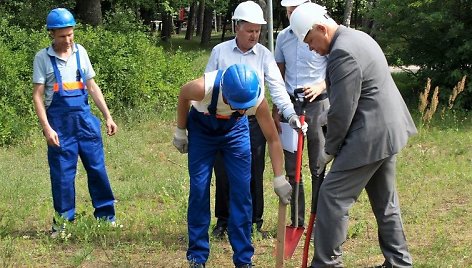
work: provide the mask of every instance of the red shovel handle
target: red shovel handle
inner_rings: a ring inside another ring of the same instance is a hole
[[[302,262],[302,268],[307,268],[308,258],[309,249],[310,245],[311,236],[313,231],[313,226],[315,221],[316,215],[315,213],[311,213],[307,230],[305,240],[303,251]]]
[[[296,163],[295,178],[295,182],[298,183],[300,182],[301,174],[302,153],[303,147],[303,143],[304,135],[302,130],[300,129],[298,133],[298,142],[297,146]],[[305,122],[305,115],[303,114],[299,116],[300,122],[302,127],[303,126]]]

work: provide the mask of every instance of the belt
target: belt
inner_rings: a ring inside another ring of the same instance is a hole
[[[319,95],[312,101],[320,101],[325,99],[329,96],[328,95],[327,93],[323,93]],[[290,98],[292,102],[296,102],[297,101],[294,96],[293,96],[289,94]]]

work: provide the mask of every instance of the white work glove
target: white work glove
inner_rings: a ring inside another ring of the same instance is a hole
[[[319,177],[326,167],[326,165],[334,159],[334,155],[330,155],[323,151],[319,156],[317,162],[317,174]]]
[[[181,129],[183,128],[176,127],[173,139],[173,144],[177,149],[179,152],[183,154],[188,152],[188,140],[187,133],[186,129]]]
[[[275,193],[279,196],[281,202],[285,205],[289,204],[290,202],[292,190],[292,186],[290,184],[286,179],[284,175],[276,176],[273,180],[273,185]]]
[[[304,126],[302,126],[298,115],[294,114],[293,115],[292,114],[288,120],[289,125],[295,130],[297,131],[301,130],[303,133],[303,135],[307,135],[306,134],[308,127],[308,125],[305,121],[303,125]]]

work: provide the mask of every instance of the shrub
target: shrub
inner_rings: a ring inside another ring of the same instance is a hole
[[[43,35],[33,31],[28,32],[25,30],[15,26],[8,26],[6,20],[0,20],[0,55],[2,55],[2,62],[0,65],[0,107],[1,111],[0,118],[0,145],[9,144],[18,139],[28,136],[35,127],[36,121],[32,120],[35,115],[32,105],[32,86],[31,82],[32,70],[32,59],[36,51],[42,44],[45,45],[48,41]]]
[[[103,92],[108,105],[113,114],[125,118],[129,115],[131,111],[143,111],[162,112],[175,108],[179,88],[186,82],[200,75],[203,67],[194,65],[193,60],[204,52],[183,52],[179,50],[172,52],[167,52],[162,48],[155,45],[144,32],[138,31],[124,33],[112,32],[101,27],[94,28],[78,26],[75,31],[75,41],[83,45],[87,50],[94,68],[97,74],[96,80]],[[26,30],[16,26],[9,25],[7,19],[0,19],[0,53],[2,57],[0,68],[0,108],[2,112],[0,116],[0,146],[13,143],[19,139],[27,137],[33,129],[37,131],[39,127],[32,102],[32,63],[36,52],[49,45],[50,39],[45,31]]]

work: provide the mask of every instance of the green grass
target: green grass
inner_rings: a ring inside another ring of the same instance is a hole
[[[186,216],[188,192],[188,179],[186,155],[182,155],[171,145],[175,114],[151,114],[132,111],[125,121],[118,120],[120,132],[112,138],[104,137],[107,167],[114,193],[118,201],[116,205],[119,227],[113,228],[93,219],[91,203],[87,188],[85,172],[80,163],[76,183],[77,220],[72,224],[68,224],[63,236],[53,239],[49,235],[53,213],[46,148],[41,132],[37,131],[31,138],[14,147],[0,148],[0,267],[187,267],[185,255],[187,244]],[[429,126],[418,125],[420,132],[399,155],[397,182],[406,234],[416,267],[472,267],[472,222],[471,218],[472,166],[472,124],[469,113],[450,112],[438,112]],[[367,197],[364,192],[350,212],[351,218],[348,239],[344,245],[344,258],[346,267],[366,267],[379,264],[384,260],[378,247],[376,226]],[[265,200],[264,227],[274,238],[276,233],[278,200],[272,189],[270,162],[267,157]],[[165,44],[158,42],[169,50],[204,50],[195,65],[203,70],[209,55],[209,48],[219,42],[220,34],[214,34],[210,47],[200,49],[198,37],[188,43],[181,35],[175,36]],[[274,249],[275,238],[266,239],[256,236],[253,240],[255,248],[254,264],[258,267],[275,267]],[[228,241],[211,241],[211,252],[208,267],[232,267],[232,251]],[[300,242],[294,257],[286,262],[286,267],[300,267],[303,242]],[[311,194],[308,167],[305,160],[303,168],[307,197]],[[397,75],[396,80],[401,79],[399,87],[411,88],[411,81],[405,76]],[[411,98],[408,102],[415,106],[416,93],[406,92]],[[215,189],[211,186],[212,197]]]
[[[119,227],[113,228],[94,220],[83,167],[79,166],[76,182],[78,220],[67,226],[64,237],[53,239],[48,236],[53,213],[45,145],[40,132],[19,146],[0,149],[0,267],[186,267],[185,253],[187,244],[186,217],[188,190],[188,181],[186,155],[179,154],[171,144],[174,114],[162,115],[141,115],[135,122],[121,123],[119,133],[113,138],[104,138],[107,165],[113,189],[118,201],[116,207]],[[399,155],[397,181],[406,234],[416,267],[472,267],[472,223],[471,219],[472,165],[472,123],[464,114],[460,119],[451,115],[442,119],[438,116],[430,127],[420,127],[420,134],[411,139],[408,146]],[[375,222],[364,192],[351,211],[349,237],[344,246],[344,256],[346,267],[366,267],[381,263],[383,258],[378,248]],[[272,189],[270,167],[267,162],[264,228],[275,237],[277,220],[277,199]],[[275,265],[274,250],[275,238],[265,240],[260,237],[254,237],[255,251],[254,262],[257,267],[271,267]],[[208,267],[231,267],[232,252],[228,241],[211,241],[212,246]],[[300,267],[302,247],[301,241],[294,257],[286,262],[286,267]],[[308,168],[304,163],[303,172],[307,174]],[[309,186],[305,191],[310,194]]]

